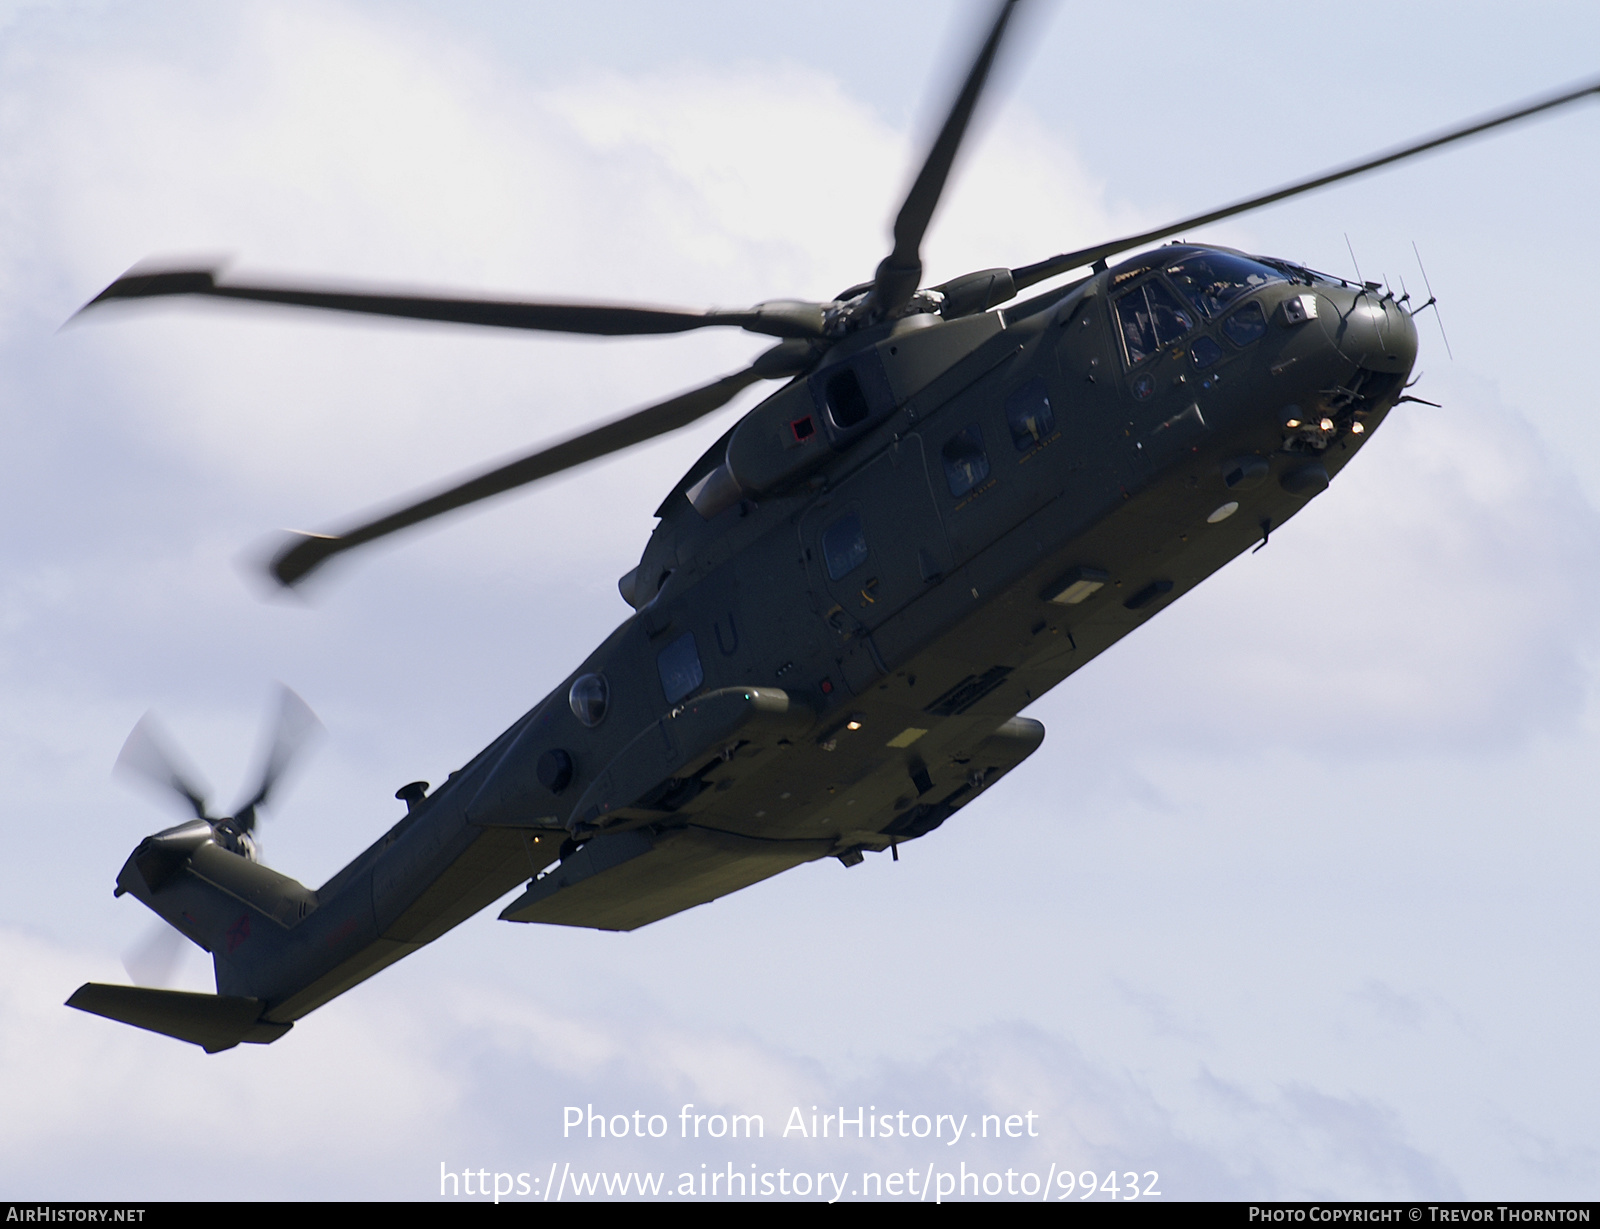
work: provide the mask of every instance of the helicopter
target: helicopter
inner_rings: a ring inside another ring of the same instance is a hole
[[[873,276],[824,302],[770,301],[741,312],[464,299],[342,288],[238,284],[209,269],[132,270],[86,306],[181,294],[506,328],[620,337],[732,326],[777,342],[746,368],[338,533],[293,535],[272,558],[274,579],[295,586],[340,554],[429,519],[691,424],[763,380],[784,382],[717,441],[664,498],[649,545],[617,586],[633,613],[563,683],[437,789],[416,781],[398,791],[407,816],[315,891],[259,863],[249,838],[258,801],[219,819],[174,770],[166,774],[196,818],[140,842],[116,882],[214,958],[216,995],[88,983],[68,1005],[217,1050],[278,1039],[300,1018],[521,886],[503,919],[629,931],[823,857],[851,866],[932,832],[1039,748],[1044,726],[1015,714],[1238,555],[1255,547],[1329,485],[1406,393],[1417,351],[1416,306],[1382,287],[1216,246],[1160,241],[1600,93],[1595,81],[1205,214],[1012,269],[988,269],[922,288],[920,246],[1016,6],[1003,4],[893,225],[894,245]],[[1071,274],[1072,280],[1017,303],[1019,293]]]

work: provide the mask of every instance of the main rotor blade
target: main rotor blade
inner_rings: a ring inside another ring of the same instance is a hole
[[[909,299],[921,282],[922,268],[920,246],[989,73],[1017,0],[1003,0],[989,33],[894,223],[894,248],[877,268],[873,293],[875,304],[886,315],[894,315]]]
[[[267,803],[274,788],[293,760],[312,738],[322,731],[323,725],[306,703],[287,686],[281,686],[279,709],[269,742],[258,789],[250,799],[237,810],[235,817],[244,831],[253,829],[256,809]]]
[[[114,770],[140,777],[161,789],[176,794],[184,800],[197,818],[206,819],[206,801],[199,788],[192,784],[189,774],[177,766],[176,757],[168,748],[165,738],[153,714],[147,713],[134,727],[117,758]]]
[[[268,570],[281,585],[291,588],[330,557],[437,516],[605,456],[685,426],[718,409],[751,384],[790,371],[774,372],[767,360],[770,351],[749,368],[601,426],[566,441],[542,449],[338,535],[295,533],[273,558]]]
[[[1143,233],[1058,256],[1012,271],[1017,291],[1078,267],[1093,265],[1111,256],[1190,229],[1234,216],[1347,179],[1352,178],[1453,143],[1578,101],[1600,93],[1600,78],[1547,97],[1518,104],[1509,109],[1483,116],[1412,143],[1301,181]]]
[[[215,269],[142,270],[130,270],[82,308],[79,314],[107,301],[185,295],[197,295],[355,313],[463,324],[592,335],[619,336],[681,333],[707,327],[738,327],[754,333],[782,338],[806,338],[823,336],[823,306],[799,301],[772,301],[746,311],[703,311],[623,305],[512,301],[401,294],[362,289],[218,284]]]

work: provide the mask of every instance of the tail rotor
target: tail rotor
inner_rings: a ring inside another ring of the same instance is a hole
[[[276,714],[265,736],[262,764],[255,788],[230,816],[212,815],[205,788],[197,784],[196,774],[171,747],[170,740],[153,714],[146,714],[133,728],[118,757],[114,770],[179,800],[195,818],[145,839],[133,857],[151,890],[160,890],[199,842],[208,841],[251,862],[260,862],[259,844],[255,832],[260,810],[268,805],[291,766],[323,727],[308,705],[288,687],[281,687]],[[165,919],[126,950],[122,964],[137,985],[165,987],[174,979],[184,954],[184,933]]]

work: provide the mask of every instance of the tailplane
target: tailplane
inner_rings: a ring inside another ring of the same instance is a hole
[[[232,1048],[242,1042],[266,1044],[276,1040],[293,1028],[292,1023],[277,1023],[260,1019],[266,1004],[260,999],[88,982],[68,999],[67,1006],[201,1046],[209,1054]]]

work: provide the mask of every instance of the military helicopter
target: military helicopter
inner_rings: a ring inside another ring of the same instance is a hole
[[[1017,5],[1005,0],[893,224],[893,246],[872,277],[823,302],[772,300],[741,311],[435,297],[367,289],[237,283],[210,269],[134,269],[85,306],[179,294],[536,331],[629,337],[728,326],[777,340],[746,368],[336,533],[291,535],[269,564],[278,584],[295,586],[338,555],[413,525],[689,425],[763,380],[784,382],[721,437],[666,495],[644,554],[617,584],[632,613],[566,680],[437,789],[416,781],[398,790],[408,814],[315,891],[259,862],[250,833],[305,721],[284,718],[260,788],[234,817],[216,817],[151,738],[139,742],[140,771],[185,797],[196,818],[140,842],[116,882],[214,958],[216,994],[86,983],[68,1005],[216,1050],[276,1040],[307,1014],[521,886],[505,920],[631,931],[819,858],[853,866],[932,832],[1039,748],[1045,728],[1019,711],[1282,524],[1326,488],[1396,406],[1408,400],[1422,302],[1271,257],[1167,239],[1599,94],[1595,80],[1218,209],[1017,268],[991,268],[922,288],[921,243]],[[1072,277],[1019,302],[1023,290]]]

